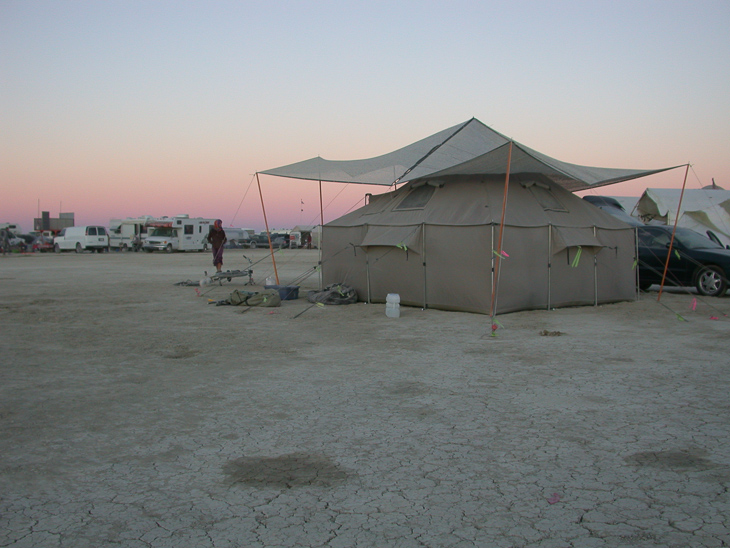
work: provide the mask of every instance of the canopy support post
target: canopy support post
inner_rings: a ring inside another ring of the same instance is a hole
[[[497,294],[499,282],[502,251],[504,226],[510,174],[511,160],[513,145],[513,141],[510,140],[504,190],[499,234],[498,239],[498,246],[494,269],[494,276],[493,288],[491,298],[490,314],[492,335],[496,327],[495,321],[497,298]]]
[[[551,291],[552,257],[552,231],[553,225],[549,223],[548,228],[548,271],[547,304],[547,310],[549,311],[551,307]]]
[[[660,301],[664,286],[669,263],[673,249],[673,245],[677,226],[682,204],[683,196],[685,190],[690,164],[687,162],[685,174],[676,214],[672,233],[669,245],[660,287],[658,294],[657,301]]]
[[[256,178],[261,201],[266,231],[269,244],[269,248],[271,256],[277,285],[280,285],[276,263],[276,260],[274,256],[273,248],[267,219],[263,197],[262,191],[260,183],[258,171],[256,174]]]
[[[422,254],[423,276],[424,291],[423,296],[423,310],[427,309],[427,278],[426,255],[426,234],[425,223],[421,223],[422,239]]]
[[[600,250],[593,255],[594,267],[594,307],[598,307],[598,272],[597,257]],[[597,240],[596,227],[594,224],[593,231],[593,235]]]
[[[322,182],[323,181],[319,180],[319,188],[320,210],[320,226],[318,243],[319,259],[319,291],[323,290],[322,256],[323,228],[323,201],[322,186]]]

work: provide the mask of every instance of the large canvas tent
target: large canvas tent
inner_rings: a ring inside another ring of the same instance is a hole
[[[624,181],[670,169],[638,170],[589,167],[559,161],[512,141],[473,118],[384,156],[361,160],[333,161],[316,158],[262,172],[270,175],[320,181],[390,185],[396,190],[371,197],[369,204],[323,226],[322,271],[324,284],[339,282],[354,286],[361,300],[384,303],[387,293],[399,293],[403,304],[486,313],[499,313],[524,309],[600,303],[631,299],[635,294],[635,237],[632,228],[575,196],[570,192]]]
[[[723,246],[730,245],[730,191],[718,188],[686,189],[682,195],[682,190],[674,189],[662,189],[650,188],[644,192],[636,205],[634,214],[646,222],[658,222],[664,224],[673,225],[679,212],[677,225],[692,229],[703,234],[712,233]]]

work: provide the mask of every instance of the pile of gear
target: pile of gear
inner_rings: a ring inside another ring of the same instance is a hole
[[[231,293],[227,299],[216,301],[212,301],[208,304],[214,304],[217,306],[245,306],[252,307],[256,306],[265,307],[277,307],[281,306],[281,298],[279,292],[273,289],[266,289],[260,292],[241,291],[237,289]]]

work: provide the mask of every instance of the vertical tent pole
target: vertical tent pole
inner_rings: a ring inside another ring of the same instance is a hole
[[[494,293],[494,281],[495,263],[496,257],[494,253],[491,253],[490,259],[490,263],[491,271],[489,278],[490,282],[490,295]],[[490,225],[490,249],[494,251],[494,242],[495,238],[494,231],[495,226],[493,222]]]
[[[510,174],[511,158],[513,145],[513,141],[510,139],[504,190],[498,244],[497,254],[495,262],[494,277],[493,288],[491,298],[490,314],[493,333],[495,327],[494,318],[496,314],[496,305],[502,252],[503,237],[506,207],[508,192],[508,186]]]
[[[598,273],[597,256],[600,252],[600,248],[594,255],[594,306],[598,306],[598,282],[597,277]],[[594,224],[593,231],[594,238],[597,238],[596,231],[596,227]]]
[[[547,310],[550,310],[551,306],[551,282],[552,254],[552,229],[553,225],[549,223],[548,227],[548,231],[549,235],[548,240],[548,279]]]
[[[669,263],[673,249],[673,244],[680,212],[682,201],[687,179],[690,164],[688,162],[686,169],[681,193],[679,201],[673,229],[668,249],[668,251],[658,295],[657,301],[660,301],[662,294]]]
[[[422,223],[422,249],[421,247],[422,257],[423,272],[424,282],[424,304],[423,306],[424,310],[427,309],[427,281],[426,258],[426,234],[425,223]]]
[[[274,255],[268,223],[265,208],[258,172],[256,174],[256,178],[261,201],[263,213],[269,246],[270,251],[277,285],[280,285],[276,263]]]
[[[634,260],[636,291],[635,300],[638,302],[640,299],[639,276],[639,271],[638,248],[638,228],[634,228],[634,244],[635,262]]]
[[[323,225],[323,201],[322,186],[322,182],[323,181],[319,180],[319,188],[320,210],[320,229],[318,245],[319,257],[319,286],[320,292],[323,288],[322,258]]]

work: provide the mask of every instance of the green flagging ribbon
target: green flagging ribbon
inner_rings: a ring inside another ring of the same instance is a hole
[[[675,255],[678,260],[681,260],[681,257],[677,249],[675,247],[674,251]]]
[[[575,268],[578,266],[582,252],[582,248],[581,246],[577,246],[577,251],[575,256],[572,262],[571,263],[571,267]]]
[[[496,250],[493,249],[493,254],[497,256],[498,257],[505,258],[509,258],[509,255],[503,250],[500,252]]]
[[[637,266],[638,262],[638,259],[635,259],[633,263],[632,270],[635,270]]]
[[[403,243],[401,243],[396,246],[396,247],[405,251],[409,250],[408,249],[408,247]]]

